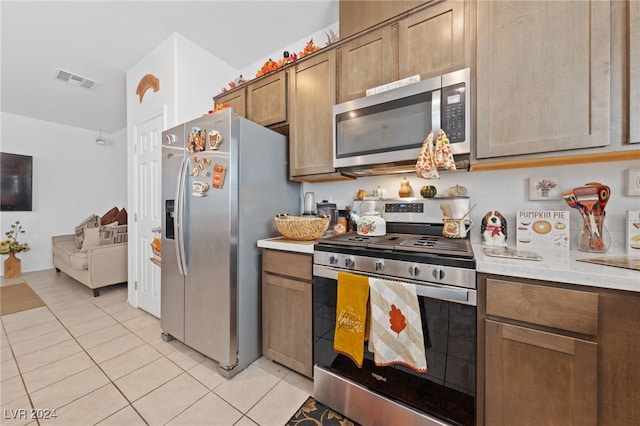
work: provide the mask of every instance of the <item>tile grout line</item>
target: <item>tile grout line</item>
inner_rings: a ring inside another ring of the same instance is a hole
[[[45,306],[63,328],[78,345],[94,364],[104,375],[108,380],[118,391],[129,405],[148,426],[149,424],[133,405],[122,391],[96,361],[87,351],[85,347],[78,341],[75,335],[71,333],[67,327],[60,319],[47,303],[45,301]],[[31,409],[35,409],[31,398],[31,394],[27,387],[13,350],[11,342],[9,342],[13,357],[21,377],[22,382],[31,405]],[[89,367],[49,384],[41,389],[43,389],[57,383],[70,377],[72,377],[93,367]],[[70,401],[58,408],[62,408],[88,395],[93,392],[106,386],[106,385],[99,387],[88,393]],[[99,309],[107,315],[115,320],[118,324],[122,324],[118,320],[102,309],[102,307],[90,302],[91,304]],[[125,408],[125,406],[116,411],[99,420],[96,424],[103,421]],[[135,334],[133,331],[124,326],[130,333]],[[35,418],[39,426],[40,424],[39,419]],[[6,329],[3,324],[6,334]],[[108,341],[115,340],[116,339],[112,339]]]
[[[10,340],[4,322],[2,322],[2,327],[8,342],[11,353],[23,386],[25,391],[26,396],[29,402],[31,411],[35,410],[33,401],[32,401],[30,393],[27,388],[22,372],[19,365]],[[40,424],[39,420],[36,416],[36,422],[39,426]],[[4,417],[4,412],[3,415]]]
[[[183,367],[166,354],[161,352],[151,343],[144,338],[137,334],[137,331],[130,328],[117,318],[113,314],[106,310],[110,306],[117,304],[117,301],[103,305],[99,305],[94,303],[93,299],[88,299],[88,303],[97,308],[108,317],[112,319],[119,325],[125,328],[129,334],[141,339],[144,344],[149,346],[161,356],[179,368],[181,372],[175,377],[164,383],[157,386],[153,389],[136,399],[137,401],[184,373],[187,373],[188,377],[192,378],[197,382],[204,386],[206,393],[195,401],[183,409],[169,420],[168,422],[172,421],[179,416],[190,409],[205,397],[211,393],[238,411],[241,415],[236,424],[246,418],[252,422],[259,423],[247,414],[267,397],[282,381],[289,383],[285,379],[288,373],[286,373],[282,376],[275,374],[266,368],[259,364],[255,365],[261,370],[279,379],[253,404],[245,411],[238,408],[234,404],[215,392],[215,389],[221,385],[219,383],[212,389],[188,371],[197,366],[200,362],[190,368]],[[67,327],[49,305],[45,301],[45,306],[55,319],[70,336],[73,340],[88,357],[101,373],[107,378],[108,382],[114,386],[123,397],[128,404],[145,424],[149,425],[149,423],[135,407],[129,399],[105,371],[99,363],[95,360],[84,346],[79,342],[78,337],[71,333]],[[23,374],[18,365],[11,343],[9,342],[13,357],[30,403],[33,408],[34,404],[24,382]],[[106,384],[90,392],[64,404],[61,408],[66,406],[91,393],[106,386]],[[42,388],[43,389],[54,384],[87,370],[85,369],[50,384]],[[125,406],[99,420],[100,423],[127,407]],[[110,342],[124,336],[119,336],[100,343],[101,344]],[[85,334],[87,335],[94,332],[98,332],[103,329],[99,329]],[[3,326],[6,334],[8,340],[8,335],[6,332],[6,327]],[[177,351],[184,353],[177,348],[173,348]],[[53,277],[57,279],[57,276],[52,274]],[[55,286],[47,286],[48,289]],[[127,321],[135,318],[135,317],[127,319]],[[129,305],[125,299],[125,304]],[[41,423],[38,420],[38,425]],[[122,355],[120,354],[115,357]]]

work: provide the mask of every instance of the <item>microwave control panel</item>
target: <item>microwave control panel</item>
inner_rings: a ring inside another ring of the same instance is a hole
[[[451,143],[461,142],[465,142],[465,102],[466,96],[465,92],[466,88],[464,83],[457,84],[442,88],[442,107],[441,126]]]

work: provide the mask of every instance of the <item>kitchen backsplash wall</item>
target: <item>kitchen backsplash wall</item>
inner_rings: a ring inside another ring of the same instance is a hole
[[[560,192],[580,186],[588,182],[600,182],[611,187],[611,196],[606,208],[606,226],[612,237],[612,250],[622,250],[624,239],[626,211],[640,209],[640,197],[629,197],[624,195],[625,181],[625,170],[639,168],[638,161],[622,161],[620,162],[581,164],[577,165],[476,172],[459,171],[455,172],[441,172],[439,180],[427,180],[418,178],[414,173],[360,178],[350,181],[319,183],[305,183],[302,188],[301,199],[305,191],[313,191],[317,202],[325,200],[336,203],[339,209],[343,209],[347,204],[353,206],[357,191],[363,189],[371,194],[379,185],[383,190],[383,197],[388,198],[398,197],[401,181],[405,176],[409,180],[415,197],[420,197],[420,188],[425,185],[434,185],[438,191],[438,196],[443,196],[450,187],[460,185],[468,189],[471,205],[478,204],[470,215],[475,224],[471,234],[472,243],[480,243],[480,225],[482,217],[490,210],[498,210],[506,217],[508,224],[508,244],[512,247],[516,246],[516,232],[515,219],[517,210],[565,210],[570,212],[571,249],[576,249],[578,235],[581,231],[583,222],[577,210],[571,208],[561,199],[530,200],[529,179],[550,177],[557,178],[560,182]]]

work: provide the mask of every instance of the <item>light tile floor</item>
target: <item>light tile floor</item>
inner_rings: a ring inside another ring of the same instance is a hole
[[[312,381],[264,357],[259,359],[231,379],[227,379],[216,372],[216,363],[177,341],[166,342],[161,339],[160,320],[128,304],[126,284],[102,289],[100,297],[94,298],[91,290],[62,273],[48,270],[23,274],[23,278],[45,302],[47,306],[7,315],[1,317],[0,425],[62,425],[66,426],[107,425],[195,425],[283,426],[313,391]],[[2,286],[23,281],[2,279]]]

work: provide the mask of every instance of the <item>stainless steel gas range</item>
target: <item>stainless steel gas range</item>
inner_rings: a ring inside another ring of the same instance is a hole
[[[441,203],[448,203],[455,217],[460,217],[469,211],[469,198],[442,198],[424,199],[383,199],[377,206],[386,220],[387,234],[379,237],[362,236],[353,233],[321,239],[315,244],[313,273],[314,331],[314,397],[359,423],[367,425],[413,424],[428,425],[473,425],[475,420],[476,346],[476,282],[475,259],[468,239],[449,239],[442,236],[442,222]],[[348,357],[335,351],[333,347],[336,315],[337,277],[340,271],[401,282],[414,286],[418,297],[428,368],[426,373],[420,373],[401,365],[377,366],[365,342],[365,358],[361,369]]]

